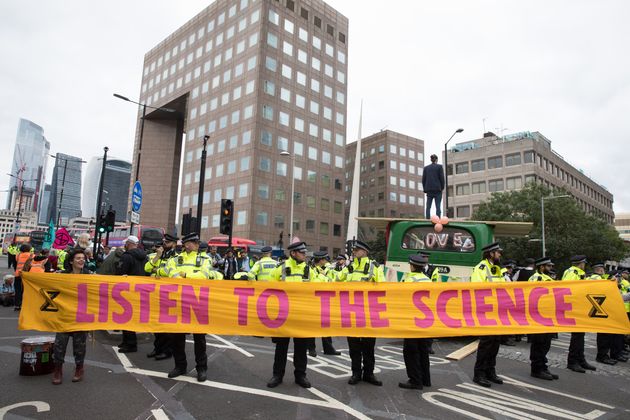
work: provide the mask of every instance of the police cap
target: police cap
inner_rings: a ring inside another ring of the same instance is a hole
[[[207,250],[208,248],[208,242],[202,241],[200,241],[199,244],[199,249],[202,250]]]
[[[176,242],[180,239],[178,237],[171,235],[167,233],[167,234],[164,235],[164,241],[169,241]]]
[[[503,251],[502,250],[502,249],[497,241],[482,248],[482,252]]]
[[[516,265],[516,261],[512,259],[509,259],[508,261],[507,259],[503,265],[505,267],[509,267],[514,268]]]
[[[584,255],[575,255],[570,258],[571,262],[576,264],[579,263],[586,263],[587,261],[587,257]]]
[[[272,252],[272,247],[270,246],[265,246],[261,248],[261,253],[268,253]]]
[[[524,260],[524,264],[526,265],[530,265],[535,264],[535,260],[532,258],[527,258]]]
[[[598,262],[593,264],[592,264],[591,268],[597,268],[602,267],[602,268],[604,267],[604,263],[600,262]]]
[[[343,260],[347,259],[345,255],[343,254],[339,254],[336,258],[336,260]]]
[[[535,265],[538,266],[544,265],[553,264],[550,258],[548,257],[544,257],[536,260]]]
[[[371,250],[369,246],[364,242],[359,240],[356,240],[353,245],[353,249],[356,248],[363,249],[368,252],[372,251]]]
[[[190,242],[193,241],[198,242],[200,239],[199,234],[195,232],[191,232],[183,237],[182,239],[182,243]]]
[[[297,242],[292,244],[287,247],[287,250],[290,252],[294,251],[299,252],[304,252],[304,254],[307,250],[306,245],[306,243],[302,241],[303,242]]]
[[[409,261],[411,264],[418,265],[424,265],[428,263],[428,258],[426,255],[420,254],[414,254],[409,256]]]
[[[316,259],[327,259],[328,257],[328,253],[325,251],[317,251],[313,253],[313,257]]]

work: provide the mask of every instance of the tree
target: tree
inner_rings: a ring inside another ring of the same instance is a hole
[[[627,250],[617,232],[613,227],[602,220],[585,213],[573,198],[560,198],[545,201],[545,225],[546,255],[552,258],[556,265],[557,272],[560,273],[570,265],[570,256],[578,254],[586,255],[590,262],[622,259],[627,254]],[[527,257],[538,258],[542,256],[541,231],[541,197],[545,197],[569,194],[566,190],[560,189],[551,190],[539,184],[529,184],[521,190],[501,193],[493,193],[490,199],[482,203],[472,216],[472,220],[533,222],[533,227],[528,238],[500,238],[505,257],[521,261]]]
[[[380,263],[384,262],[386,258],[386,242],[385,235],[383,231],[378,231],[376,238],[374,240],[367,243],[371,250],[370,253],[370,257]]]

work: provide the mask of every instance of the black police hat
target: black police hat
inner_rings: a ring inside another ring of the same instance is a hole
[[[503,251],[502,250],[502,249],[497,241],[482,248],[482,252]]]
[[[272,247],[270,246],[265,246],[261,248],[261,253],[268,253],[272,252]]]
[[[570,258],[572,263],[582,263],[582,262],[586,263],[587,261],[587,257],[584,255],[575,255]]]
[[[199,248],[202,250],[207,250],[208,248],[208,242],[203,241],[199,241]]]
[[[176,242],[180,239],[178,237],[171,235],[167,233],[167,234],[164,235],[164,241],[171,241]]]
[[[428,258],[426,255],[420,254],[409,255],[409,261],[411,264],[420,265],[427,264],[428,262]]]
[[[185,235],[182,239],[182,243],[191,242],[189,241],[194,241],[198,242],[200,239],[199,235],[195,232],[192,232],[187,235]]]
[[[306,243],[302,241],[303,242],[297,242],[292,244],[287,247],[287,249],[290,253],[292,251],[303,252],[307,252]]]
[[[550,258],[548,257],[544,257],[536,260],[535,265],[538,266],[544,265],[553,264]]]
[[[336,260],[343,260],[347,259],[346,255],[342,254],[339,254],[336,258]]]
[[[535,264],[535,260],[532,258],[527,258],[524,260],[524,264],[527,265]]]
[[[505,267],[510,267],[514,268],[516,265],[516,261],[512,259],[509,259],[508,261],[507,259],[503,265]]]
[[[316,259],[324,259],[328,258],[328,253],[325,251],[317,251],[313,253],[313,257]]]
[[[593,268],[604,267],[604,263],[602,262],[598,262],[593,264],[592,263],[591,268]]]
[[[371,250],[369,246],[364,242],[359,240],[356,240],[353,245],[353,248],[356,248],[363,249],[368,252],[372,251]]]

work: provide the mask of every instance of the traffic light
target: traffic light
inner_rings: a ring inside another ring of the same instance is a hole
[[[105,223],[106,231],[109,232],[113,232],[115,226],[116,212],[115,210],[111,209],[109,209],[105,217]]]
[[[97,221],[97,232],[101,234],[106,232],[106,217],[104,214],[100,214]]]
[[[220,225],[220,233],[232,236],[233,216],[233,200],[227,199],[222,199],[221,202]]]

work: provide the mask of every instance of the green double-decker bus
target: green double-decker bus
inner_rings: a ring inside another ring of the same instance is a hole
[[[443,230],[439,233],[435,231],[434,225],[430,220],[419,219],[372,218],[358,217],[359,223],[366,223],[377,230],[384,230],[387,243],[387,250],[385,268],[386,280],[391,281],[400,281],[404,273],[409,271],[408,257],[421,251],[430,254],[429,262],[439,269],[441,282],[466,282],[470,280],[472,269],[482,258],[482,248],[502,236],[515,237],[524,237],[529,233],[533,224],[529,222],[458,221],[454,220],[443,226]]]

